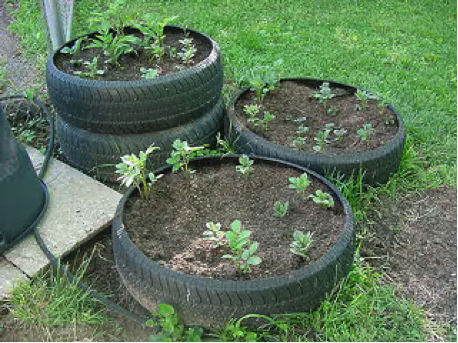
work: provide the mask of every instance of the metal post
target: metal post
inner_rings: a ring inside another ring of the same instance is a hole
[[[71,29],[73,10],[73,0],[41,0],[42,8],[47,25],[48,36],[51,41],[52,49],[53,51],[57,49],[71,38]]]

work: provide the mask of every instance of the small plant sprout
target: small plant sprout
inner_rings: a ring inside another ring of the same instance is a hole
[[[313,234],[313,233],[309,232],[305,233],[301,231],[296,230],[293,234],[293,241],[290,245],[290,250],[292,253],[297,255],[303,258],[307,258],[307,254],[314,242],[312,238]]]
[[[159,71],[157,69],[149,68],[148,69],[141,66],[140,71],[142,74],[142,78],[145,79],[152,79],[158,76]]]
[[[80,52],[81,50],[81,44],[87,40],[87,38],[86,37],[82,37],[77,40],[76,41],[72,48],[68,47],[63,47],[60,51],[61,53],[75,55],[75,54]]]
[[[280,201],[276,201],[274,204],[274,216],[277,217],[281,218],[285,217],[289,209],[289,202],[287,201],[284,202]]]
[[[251,172],[253,171],[253,167],[252,166],[254,162],[255,161],[251,160],[250,159],[247,155],[243,155],[239,157],[239,161],[240,165],[236,166],[236,171],[240,172],[243,176],[248,177]]]
[[[371,135],[375,133],[375,130],[370,123],[367,123],[363,125],[363,127],[357,130],[357,134],[360,136],[360,140],[363,141],[367,141]]]
[[[329,143],[329,142],[328,138],[331,131],[329,130],[325,130],[323,131],[318,131],[315,138],[314,139],[317,144],[313,148],[313,150],[317,152],[321,152],[325,150],[324,149],[325,145]]]
[[[227,243],[227,241],[225,237],[225,232],[221,230],[221,224],[219,223],[207,222],[206,226],[208,230],[203,233],[206,236],[205,239],[213,242],[212,248],[217,248]]]
[[[115,173],[122,175],[118,178],[124,186],[130,187],[132,184],[136,186],[142,199],[148,200],[150,196],[150,190],[153,184],[157,182],[162,176],[162,174],[156,176],[153,172],[148,173],[146,163],[147,165],[148,155],[161,148],[155,147],[152,144],[145,152],[141,151],[137,157],[135,154],[127,155],[121,157],[122,163],[117,164]]]
[[[318,190],[315,192],[316,193],[309,196],[316,203],[323,207],[331,208],[334,207],[334,201],[331,195],[325,192],[320,191],[322,190]]]
[[[332,92],[329,82],[324,82],[320,87],[320,91],[314,92],[315,93],[311,96],[316,99],[321,103],[322,103],[324,108],[326,109],[327,107],[327,101],[331,99],[335,96]]]
[[[254,116],[251,117],[247,119],[247,122],[251,124],[256,127],[261,127],[261,129],[265,132],[269,130],[269,123],[276,117],[267,111],[265,111],[262,119],[258,117]]]
[[[356,98],[361,102],[361,109],[364,110],[367,108],[367,102],[369,99],[378,100],[378,97],[364,90],[362,90],[358,89],[355,94]]]
[[[189,66],[192,62],[192,58],[194,57],[197,50],[192,42],[192,38],[188,38],[178,41],[183,45],[182,50],[182,51],[177,53],[178,57],[180,57],[185,64]]]
[[[249,84],[250,90],[254,92],[256,99],[262,103],[265,97],[269,91],[273,91],[275,87],[279,80],[279,73],[281,69],[282,61],[283,60],[279,60],[274,63],[274,66],[259,66],[251,70],[250,74],[244,77],[244,80]]]
[[[119,62],[119,58],[123,55],[132,53],[136,53],[133,46],[134,44],[138,44],[140,42],[140,38],[133,36],[115,36],[107,30],[101,34],[96,36],[97,39],[93,39],[92,44],[86,47],[86,49],[95,48],[100,48],[103,50],[103,54],[108,57],[106,62],[114,65],[118,67],[120,66]]]
[[[380,115],[383,116],[386,114],[387,110],[387,103],[384,99],[380,99],[377,104],[377,107],[378,105]]]
[[[289,188],[294,189],[296,189],[297,194],[301,195],[304,199],[305,197],[305,192],[310,184],[311,182],[308,178],[308,176],[305,172],[298,177],[290,177],[289,179],[290,185],[289,183]]]
[[[309,127],[303,125],[299,125],[297,129],[296,133],[300,135],[306,135],[309,131]]]
[[[140,44],[144,49],[150,56],[150,62],[157,61],[161,61],[166,52],[164,45],[165,36],[164,31],[165,26],[177,17],[165,18],[160,22],[156,22],[150,17],[145,17],[142,24],[133,26],[141,31],[143,35],[143,39]]]
[[[326,112],[328,115],[335,116],[338,114],[339,110],[338,108],[334,107],[330,107]]]
[[[86,71],[74,71],[73,74],[82,77],[93,79],[97,76],[105,74],[105,70],[101,69],[98,69],[98,57],[94,57],[92,61],[91,62],[87,61],[82,62],[83,65],[86,69]]]
[[[251,231],[246,230],[242,230],[241,223],[239,220],[235,220],[230,226],[231,230],[226,232],[225,236],[231,250],[231,254],[222,255],[222,258],[231,259],[234,263],[238,273],[251,273],[251,266],[258,265],[263,261],[259,256],[254,256],[259,246],[259,242],[251,242],[250,239]]]
[[[344,138],[343,137],[347,132],[347,130],[343,129],[339,129],[341,130],[334,130],[333,132],[336,137],[337,142],[338,141],[340,141]]]
[[[206,148],[202,146],[198,147],[191,147],[186,141],[182,141],[178,139],[173,142],[172,146],[174,149],[171,153],[169,158],[166,161],[166,163],[171,164],[173,172],[175,172],[181,169],[185,173],[189,175],[193,174],[196,171],[189,169],[189,165],[190,159],[193,153],[197,151]]]
[[[293,139],[292,146],[297,149],[302,149],[305,145],[305,143],[307,139],[306,137],[297,137]]]
[[[256,104],[253,104],[249,105],[245,105],[243,110],[249,117],[250,118],[256,117],[259,112],[261,108],[261,106]]]

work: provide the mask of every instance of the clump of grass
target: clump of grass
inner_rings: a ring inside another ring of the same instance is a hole
[[[78,283],[82,280],[90,261],[90,257],[82,263],[74,274],[74,278],[72,281],[65,275],[58,271],[47,271],[36,277],[31,281],[25,281],[20,283],[14,288],[11,299],[11,311],[14,316],[21,320],[26,324],[33,325],[42,325],[51,327],[65,325],[70,323],[93,324],[98,324],[104,322],[104,317],[102,314],[102,306],[96,299],[92,298],[89,292],[79,288]]]

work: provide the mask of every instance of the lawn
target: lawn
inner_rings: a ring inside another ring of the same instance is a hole
[[[456,13],[457,1],[407,0],[298,1],[252,0],[200,0],[178,1],[129,0],[129,6],[124,10],[135,19],[148,12],[159,20],[166,17],[179,16],[172,23],[202,31],[216,40],[222,49],[227,84],[225,90],[227,98],[239,87],[244,76],[252,67],[271,64],[282,59],[283,70],[282,77],[311,77],[332,80],[366,88],[381,96],[397,110],[405,121],[409,137],[401,171],[387,186],[375,190],[363,191],[356,185],[341,185],[356,214],[361,245],[367,233],[365,224],[367,205],[383,195],[449,185],[456,187],[457,50]],[[381,282],[379,274],[358,258],[356,265],[345,284],[314,313],[275,319],[268,330],[252,332],[234,323],[218,334],[221,340],[270,340],[365,341],[421,341],[431,338],[425,313],[410,301],[399,297],[393,287]],[[13,15],[16,20],[10,29],[20,37],[25,56],[42,62],[46,53],[45,33],[40,25],[40,13],[34,0],[21,0]],[[107,0],[76,0],[74,17],[74,36],[98,29],[90,23],[91,13],[105,10],[111,1]],[[37,67],[44,72],[42,64]]]

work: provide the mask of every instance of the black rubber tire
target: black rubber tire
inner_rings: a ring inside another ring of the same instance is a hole
[[[131,81],[106,81],[85,79],[65,73],[58,69],[54,62],[60,50],[59,48],[47,61],[46,74],[48,92],[53,105],[60,117],[73,126],[98,133],[133,134],[164,130],[187,123],[207,113],[219,100],[223,83],[223,70],[220,55],[220,49],[216,42],[208,36],[197,31],[187,29],[191,37],[197,37],[206,41],[211,45],[212,49],[208,57],[191,68],[152,79]],[[173,26],[167,26],[166,31],[178,31],[183,29]],[[72,46],[77,38],[63,45]],[[85,36],[93,37],[95,32]]]
[[[342,278],[346,276],[353,262],[355,247],[355,232],[352,213],[347,201],[336,187],[319,175],[305,168],[282,161],[258,157],[252,158],[270,163],[286,165],[307,173],[328,186],[334,193],[336,202],[342,204],[346,218],[343,230],[335,245],[318,261],[287,274],[264,279],[244,281],[218,280],[194,276],[170,270],[151,260],[142,253],[131,240],[126,232],[123,220],[124,206],[136,188],[132,188],[128,190],[119,203],[112,227],[115,260],[118,271],[124,283],[133,296],[148,310],[157,310],[158,304],[165,303],[173,305],[187,325],[199,325],[213,329],[225,324],[231,318],[238,318],[251,313],[269,315],[313,310],[320,304]],[[237,163],[237,155],[199,158],[192,163],[218,163],[223,159],[232,159]],[[156,170],[156,174],[170,172],[170,166]]]
[[[119,175],[114,173],[114,165],[121,162],[120,156],[133,153],[137,155],[140,151],[144,151],[153,143],[162,149],[150,155],[150,166],[157,167],[165,163],[172,150],[172,144],[176,139],[185,140],[190,144],[196,146],[207,144],[214,147],[217,133],[222,130],[224,112],[223,102],[221,98],[216,106],[203,116],[188,124],[161,131],[138,134],[120,135],[96,133],[78,128],[73,126],[58,116],[57,121],[57,136],[60,147],[69,164],[81,170],[93,174],[102,179],[114,181]]]
[[[228,113],[225,123],[225,134],[240,154],[252,154],[285,160],[311,169],[322,175],[338,174],[346,178],[362,174],[364,184],[373,186],[386,183],[391,175],[397,171],[402,157],[406,135],[403,120],[392,107],[388,106],[395,114],[398,126],[398,132],[388,144],[367,152],[348,154],[331,154],[300,151],[281,145],[273,143],[249,130],[240,120],[235,112],[235,104],[240,97],[251,90],[247,88],[237,93],[231,101],[228,107]],[[293,78],[280,81],[296,81],[311,87],[318,87],[324,82],[329,82],[331,87],[343,88],[353,95],[359,88],[332,81],[303,78]]]

